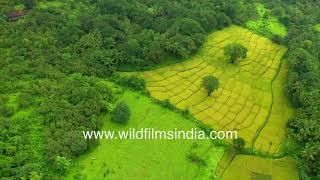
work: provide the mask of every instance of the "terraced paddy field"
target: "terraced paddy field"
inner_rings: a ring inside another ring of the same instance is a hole
[[[280,159],[269,159],[252,156],[243,155],[239,155],[234,158],[232,162],[226,171],[223,175],[221,179],[224,180],[234,180],[236,174],[237,179],[256,180],[298,180],[299,176],[297,166],[295,161],[291,158],[287,157]]]
[[[270,110],[270,115],[268,119],[265,123],[259,134],[256,138],[254,145],[254,147],[258,150],[270,153],[276,153],[280,151],[282,145],[286,135],[285,129],[286,129],[287,120],[293,115],[294,109],[291,105],[284,92],[284,86],[288,69],[287,68],[287,63],[283,62],[279,73],[272,85],[273,93],[273,102],[272,106]]]
[[[219,147],[213,147],[211,140],[163,140],[123,140],[117,139],[111,140],[101,139],[99,145],[90,152],[80,157],[75,163],[66,179],[83,179],[92,180],[113,179],[117,180],[126,179],[202,179],[211,179],[219,161],[223,155],[224,149]],[[122,130],[124,131],[130,128],[153,128],[156,130],[174,130],[175,128],[187,131],[193,128],[198,128],[196,124],[189,119],[186,119],[179,114],[154,103],[146,96],[136,93],[130,91],[126,91],[121,98],[128,104],[131,110],[132,114],[128,124],[124,126],[111,122],[109,117],[105,117],[105,122],[103,130],[110,130],[115,131]],[[205,161],[206,166],[200,165],[191,161],[187,156],[192,152]]]
[[[272,84],[279,72],[282,58],[288,49],[283,46],[275,44],[268,39],[260,36],[246,29],[236,26],[232,26],[221,31],[215,32],[210,35],[200,52],[188,60],[180,63],[148,71],[137,73],[146,80],[148,90],[153,97],[160,100],[168,99],[172,103],[179,109],[189,109],[193,116],[215,130],[237,130],[239,136],[245,139],[248,145],[253,145],[259,134],[268,121],[272,110],[273,95]],[[224,56],[223,47],[234,42],[242,44],[248,48],[248,52],[247,57],[236,64],[227,63],[226,57]],[[220,80],[220,88],[208,98],[207,93],[201,86],[202,78],[208,75],[214,75]],[[266,148],[270,144],[278,144],[268,141]],[[286,123],[287,119],[280,119]],[[274,123],[273,120],[268,123]],[[279,148],[275,147],[275,151]],[[269,149],[265,148],[266,152]]]

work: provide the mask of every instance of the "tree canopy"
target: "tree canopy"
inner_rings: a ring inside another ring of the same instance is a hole
[[[229,59],[227,60],[231,63],[235,63],[239,58],[243,58],[242,59],[247,57],[247,51],[248,51],[246,47],[245,48],[242,44],[236,43],[232,43],[227,45],[224,47],[224,55]]]
[[[123,101],[118,104],[117,105],[113,113],[112,118],[113,121],[121,124],[127,124],[129,120],[131,115],[131,111],[128,105]]]
[[[219,85],[219,81],[216,77],[209,75],[211,76],[205,76],[202,80],[202,85],[206,90],[208,94],[209,97],[214,90],[218,89]]]

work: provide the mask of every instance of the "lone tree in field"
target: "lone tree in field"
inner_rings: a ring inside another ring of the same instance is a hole
[[[116,107],[113,113],[112,117],[112,121],[122,124],[127,124],[128,121],[131,115],[131,112],[129,106],[123,101],[119,103]]]
[[[215,77],[210,75],[205,77],[204,77],[202,81],[202,86],[207,90],[208,94],[209,97],[213,91],[217,89],[218,89],[219,84],[219,80]]]
[[[224,55],[228,57],[228,61],[231,63],[234,63],[238,60],[236,59],[242,58],[242,59],[247,57],[247,48],[242,45],[238,43],[233,43],[226,45],[224,48]]]

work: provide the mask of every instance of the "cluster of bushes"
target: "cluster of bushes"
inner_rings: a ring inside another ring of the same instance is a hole
[[[41,155],[41,150],[42,138],[35,138],[33,133],[36,129],[38,127],[34,120],[37,117],[29,116],[13,116],[15,113],[15,108],[8,105],[9,96],[4,94],[0,94],[0,160],[0,177],[10,177],[14,176],[19,177],[32,177],[36,175],[41,175],[41,170],[38,169],[43,169],[42,163],[43,159]],[[38,131],[39,135],[42,131]]]
[[[130,88],[134,90],[141,91],[145,91],[146,89],[146,84],[145,80],[136,76],[124,76],[122,77],[118,77],[118,79],[116,80],[118,84],[119,84],[125,87]]]
[[[0,115],[0,176],[3,177],[13,177],[26,178],[31,177],[35,175],[41,175],[45,168],[43,165],[44,159],[42,155],[42,146],[43,140],[41,137],[42,131],[36,128],[35,121],[35,117],[31,116],[10,118],[4,117]],[[37,131],[38,135],[36,136],[34,135],[34,131]]]
[[[42,94],[43,99],[37,111],[44,120],[44,126],[48,128],[48,134],[46,146],[46,150],[48,158],[51,162],[57,163],[56,160],[57,156],[65,157],[70,159],[71,158],[79,155],[87,150],[91,146],[95,144],[97,140],[85,140],[83,137],[82,131],[92,130],[98,130],[102,127],[103,123],[101,116],[107,111],[106,107],[106,103],[110,103],[113,99],[111,90],[106,87],[98,85],[94,80],[80,75],[81,74],[75,74],[63,80],[53,87],[48,87],[55,89],[49,93],[52,95]]]

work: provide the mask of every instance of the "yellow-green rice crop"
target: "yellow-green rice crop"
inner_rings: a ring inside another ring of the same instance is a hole
[[[272,103],[272,82],[276,76],[280,68],[280,64],[283,56],[286,52],[287,48],[277,44],[246,29],[236,26],[232,26],[223,30],[212,33],[208,38],[202,49],[194,56],[188,60],[180,63],[148,71],[137,73],[146,80],[148,90],[153,97],[159,100],[163,100],[167,99],[179,109],[189,109],[193,116],[207,125],[217,130],[237,130],[239,136],[245,139],[248,145],[254,142],[267,121],[270,114]],[[228,63],[223,52],[223,47],[228,44],[235,42],[244,45],[248,50],[247,58],[239,61],[235,64]],[[220,82],[220,87],[208,97],[206,91],[201,85],[202,78],[208,75],[212,75],[217,77]],[[286,122],[288,119],[280,119],[280,121]],[[281,131],[285,131],[282,127]]]

